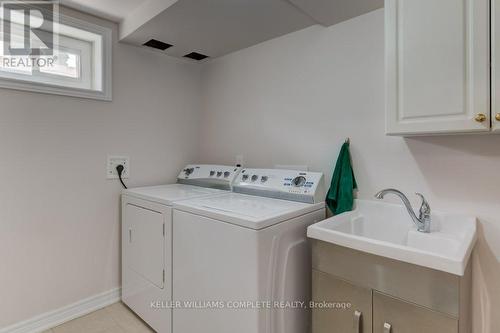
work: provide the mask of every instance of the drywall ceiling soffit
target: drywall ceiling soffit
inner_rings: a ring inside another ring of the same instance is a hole
[[[330,26],[350,19],[380,8],[384,8],[384,0],[286,0],[288,1],[302,11],[308,15],[317,22],[325,26]]]
[[[120,41],[141,46],[152,38],[174,46],[159,52],[176,57],[181,57],[192,52],[200,53],[213,58],[237,51],[286,34],[317,24],[329,26],[383,7],[383,0],[212,0],[208,1],[192,0],[62,0],[62,4],[120,22],[119,37]]]
[[[312,18],[285,0],[212,0],[208,1],[192,0],[178,0],[150,19],[143,22],[137,20],[138,15],[134,14],[135,22],[131,25],[128,17],[121,23],[120,41],[137,45],[142,45],[150,39],[155,39],[174,46],[162,52],[171,56],[180,57],[192,52],[196,52],[207,55],[213,58],[221,56],[316,24]],[[138,28],[131,29],[132,25]],[[154,16],[151,12],[148,16]]]

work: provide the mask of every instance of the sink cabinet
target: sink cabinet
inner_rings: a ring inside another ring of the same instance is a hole
[[[313,270],[312,279],[313,283],[312,298],[317,304],[350,303],[350,308],[323,308],[313,309],[312,320],[313,333],[334,333],[357,332],[372,332],[372,290],[354,285],[330,275],[319,271]]]
[[[456,275],[379,256],[370,254],[318,240],[313,240],[312,296],[315,306],[312,311],[312,333],[423,333],[471,333],[470,313],[471,283],[471,268],[469,263],[463,276]],[[318,304],[350,304],[350,307],[319,307]]]
[[[424,332],[433,333],[454,333],[459,332],[458,323],[458,319],[440,313],[417,305],[394,298],[378,292],[373,292],[373,332],[386,333],[419,333]]]

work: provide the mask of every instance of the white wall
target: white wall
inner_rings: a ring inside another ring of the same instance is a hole
[[[458,136],[405,139],[384,136],[384,90],[383,11],[380,10],[329,28],[312,27],[213,61],[204,66],[200,84],[200,67],[145,50],[121,44],[114,44],[113,85],[113,103],[0,89],[0,188],[0,328],[119,286],[119,183],[105,179],[105,160],[107,153],[131,155],[131,186],[163,183],[173,181],[179,169],[187,162],[234,163],[235,154],[244,154],[248,166],[266,167],[276,164],[305,164],[330,176],[341,144],[346,136],[350,137],[355,170],[362,198],[370,198],[378,189],[394,186],[410,194],[417,190],[426,194],[433,208],[477,215],[481,223],[481,238],[474,255],[474,333],[493,333],[500,323],[500,269],[500,179],[497,175],[500,164],[500,136]]]
[[[131,156],[131,186],[165,183],[174,180],[182,165],[196,160],[198,155],[199,97],[199,66],[170,58],[155,52],[117,43],[116,26],[96,19],[91,20],[114,28],[113,71],[113,103],[0,89],[0,273],[0,328],[120,286],[119,253],[119,182],[105,180],[106,154],[126,154]]]
[[[500,318],[494,315],[500,311],[500,179],[498,175],[500,164],[500,136],[455,136],[406,139],[384,136],[384,65],[383,10],[379,10],[329,28],[312,27],[215,60],[205,66],[202,78],[203,109],[202,120],[201,154],[203,162],[233,163],[236,154],[243,154],[248,166],[271,167],[275,164],[308,164],[311,169],[325,172],[329,181],[340,146],[346,137],[350,137],[355,171],[359,186],[359,198],[369,198],[381,188],[396,187],[411,195],[415,191],[425,193],[433,209],[462,212],[478,216],[481,223],[481,238],[474,256],[474,332],[495,332],[495,328],[500,327]]]

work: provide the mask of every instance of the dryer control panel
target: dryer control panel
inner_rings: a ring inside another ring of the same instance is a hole
[[[241,170],[241,167],[219,165],[197,164],[191,164],[183,168],[177,178],[179,183],[207,187],[230,190],[232,184]]]
[[[272,169],[259,169],[243,168],[234,183],[233,188],[234,192],[275,198],[280,199],[310,203],[315,203],[323,201],[325,197],[325,193],[324,178],[322,173],[292,170]]]

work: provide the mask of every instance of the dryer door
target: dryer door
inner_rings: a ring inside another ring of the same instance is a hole
[[[161,306],[164,302],[172,299],[171,280],[172,222],[172,207],[124,195],[122,199],[122,301],[152,327],[156,332],[167,333],[171,332],[171,308]]]
[[[128,236],[125,240],[128,244],[124,245],[128,248],[128,264],[131,269],[155,285],[159,288],[163,289],[165,284],[164,278],[165,262],[165,226],[164,215],[160,212],[155,211],[144,207],[140,207],[131,203],[127,203],[124,216],[126,232]]]

